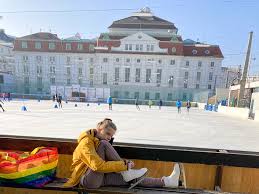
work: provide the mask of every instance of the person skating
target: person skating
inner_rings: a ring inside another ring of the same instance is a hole
[[[178,110],[178,114],[182,113],[181,112],[181,110],[182,102],[178,99],[176,102],[176,106]]]
[[[187,112],[189,113],[191,106],[191,102],[188,100],[186,104]]]
[[[110,95],[107,100],[107,102],[109,105],[109,110],[112,110],[112,97]]]
[[[160,98],[159,103],[159,108],[161,111],[161,108],[163,104],[162,100]]]
[[[2,105],[3,104],[5,103],[1,100],[0,101],[0,107],[4,113],[5,111],[5,110]],[[2,104],[1,105],[1,103],[2,103]]]
[[[135,99],[135,104],[137,109],[140,110],[138,98]]]
[[[150,110],[153,103],[152,100],[149,100],[148,103]]]

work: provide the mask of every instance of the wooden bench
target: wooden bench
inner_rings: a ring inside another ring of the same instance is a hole
[[[12,186],[12,188],[18,188],[16,189],[23,188],[37,190],[46,190],[44,191],[53,190],[66,192],[71,191],[75,192],[79,194],[102,193],[111,194],[232,194],[225,192],[209,191],[198,189],[184,189],[178,188],[174,189],[160,188],[149,188],[137,187],[131,190],[125,187],[103,187],[96,189],[88,189],[75,187],[71,188],[63,188],[62,185],[63,183],[52,182],[54,183],[47,184],[45,187],[41,188],[24,187],[20,186],[20,187],[15,186],[17,187]],[[9,187],[7,186],[2,186],[0,185],[2,187]]]
[[[138,187],[132,190],[128,190],[128,188],[116,187],[103,187],[99,189],[66,188],[62,188],[60,181],[46,185],[42,190],[73,191],[79,193],[144,193],[190,193],[219,194],[221,189],[229,192],[242,193],[250,192],[251,193],[259,193],[258,187],[255,186],[259,177],[259,153],[238,151],[210,149],[192,148],[185,147],[167,146],[147,145],[137,144],[115,143],[114,147],[123,158],[133,159],[137,167],[147,166],[151,171],[151,176],[158,177],[172,171],[172,162],[180,162],[185,163],[187,174],[187,185],[188,189],[166,189],[144,188]],[[71,163],[72,153],[77,145],[76,140],[66,139],[13,136],[2,136],[0,138],[0,149],[5,150],[17,150],[28,151],[39,146],[48,146],[57,147],[59,151],[60,157],[58,168],[58,176],[63,178],[68,176],[67,171]],[[250,177],[247,180],[242,177],[246,175]],[[234,183],[240,180],[236,186]],[[218,191],[211,191],[217,188]],[[31,190],[36,188],[27,188]],[[16,187],[17,189],[23,187]],[[4,186],[2,188],[8,188]],[[248,183],[247,181],[252,181]]]

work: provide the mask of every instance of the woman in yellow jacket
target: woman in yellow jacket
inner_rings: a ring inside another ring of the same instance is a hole
[[[149,178],[139,179],[147,173],[147,168],[137,169],[131,169],[134,167],[134,163],[131,161],[121,159],[116,151],[109,142],[111,140],[117,129],[116,125],[112,121],[111,119],[104,119],[103,121],[99,122],[96,129],[91,129],[81,134],[78,140],[78,145],[75,150],[73,154],[73,162],[71,168],[72,172],[71,176],[68,180],[64,185],[66,187],[72,187],[77,185],[80,183],[83,187],[90,188],[98,188],[102,186],[113,186],[130,185],[130,183],[138,180],[142,180],[138,185],[149,187],[177,187],[178,185],[180,173],[180,168],[178,164],[174,165],[174,170],[171,175],[167,177],[157,178]]]

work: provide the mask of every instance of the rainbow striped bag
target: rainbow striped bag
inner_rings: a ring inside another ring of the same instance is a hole
[[[20,185],[30,187],[42,187],[49,182],[53,181],[55,177],[58,160],[58,153],[57,148],[47,147],[39,147],[34,149],[31,153],[27,152],[13,151],[0,150],[0,185],[12,186],[16,185]]]

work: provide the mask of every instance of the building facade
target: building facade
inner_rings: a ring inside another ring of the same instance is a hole
[[[15,63],[13,55],[13,44],[14,38],[9,36],[10,35],[6,35],[4,30],[2,29],[0,29],[0,93],[3,92],[14,92],[16,89],[15,79],[14,75],[15,69]]]
[[[170,22],[153,15],[149,8],[144,8],[131,16],[120,20],[114,21],[108,28],[108,33],[103,33],[95,40],[89,40],[83,39],[78,35],[65,39],[60,39],[57,35],[45,32],[41,32],[15,39],[14,52],[16,64],[15,72],[17,79],[18,88],[20,93],[39,93],[50,94],[50,86],[66,86],[77,85],[89,88],[110,88],[111,96],[122,99],[133,99],[137,98],[145,100],[152,99],[157,100],[161,99],[170,101],[178,99],[187,100],[198,100],[199,96],[210,93],[221,84],[217,80],[220,76],[222,72],[222,64],[223,56],[218,45],[210,45],[188,40],[183,41],[174,24]]]

